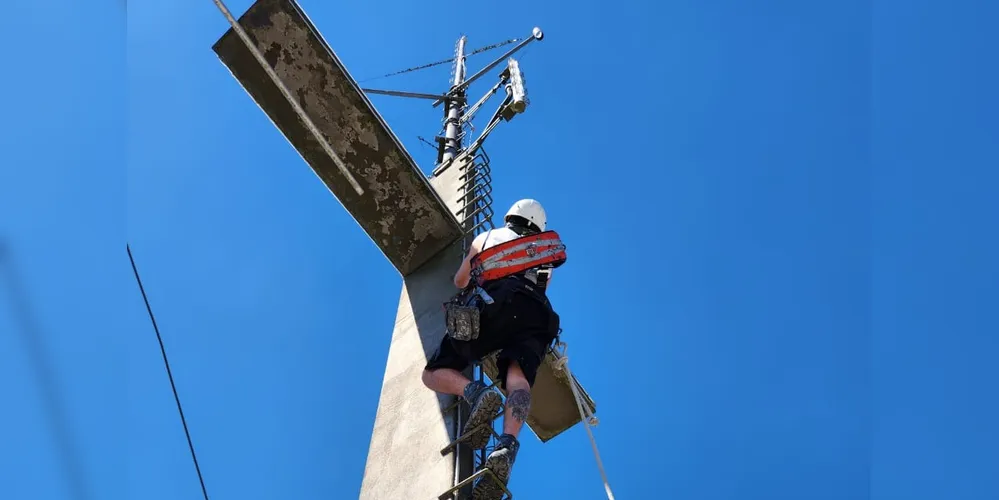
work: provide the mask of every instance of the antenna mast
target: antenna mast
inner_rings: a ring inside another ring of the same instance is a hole
[[[449,95],[453,95],[448,101],[445,122],[445,132],[443,140],[443,150],[441,156],[441,162],[451,162],[460,151],[462,144],[462,120],[465,108],[465,90],[461,87],[465,78],[465,45],[467,38],[462,34],[456,45],[452,80]]]
[[[475,154],[501,118],[506,121],[512,120],[514,116],[525,111],[528,103],[524,78],[518,62],[511,56],[532,42],[542,40],[544,36],[540,28],[534,27],[531,36],[520,40],[515,46],[467,79],[466,56],[465,52],[467,39],[464,35],[460,37],[456,45],[453,70],[450,81],[450,89],[445,95],[366,88],[362,89],[365,93],[424,99],[434,99],[433,107],[445,103],[445,116],[444,135],[436,137],[438,148],[438,158],[432,176],[438,175],[464,152]],[[464,145],[464,127],[468,125],[482,105],[502,87],[506,88],[505,98],[478,138],[465,149]],[[508,66],[499,73],[499,81],[471,107],[467,107],[467,91],[470,85],[505,60]],[[496,44],[487,48],[493,48],[501,44]]]

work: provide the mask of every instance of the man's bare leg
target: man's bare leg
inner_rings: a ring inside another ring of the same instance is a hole
[[[495,450],[486,458],[485,467],[491,470],[503,484],[507,484],[519,446],[518,436],[529,413],[531,398],[530,386],[519,364],[515,361],[511,361],[506,374],[505,388],[508,395],[506,401],[503,426],[504,432],[497,440]],[[473,490],[472,500],[493,500],[501,498],[504,493],[492,479],[485,478],[477,482]]]
[[[422,380],[425,385],[432,390],[439,393],[444,393],[457,396],[463,396],[463,391],[471,381],[460,372],[450,368],[439,368],[434,370],[424,370]]]
[[[529,413],[531,401],[531,388],[522,370],[516,361],[511,361],[506,376],[506,387],[508,395],[506,402],[503,427],[504,433],[517,438]]]
[[[491,422],[503,403],[499,394],[482,383],[477,381],[473,382],[456,370],[448,368],[439,368],[434,370],[424,370],[422,380],[427,387],[439,393],[444,393],[462,397],[470,405],[471,410],[462,430],[462,434],[480,427],[480,430],[468,436],[466,442],[472,449],[482,449],[487,445],[491,432]]]

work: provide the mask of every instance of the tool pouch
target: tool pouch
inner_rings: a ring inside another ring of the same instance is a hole
[[[464,341],[470,341],[478,338],[480,331],[480,321],[482,310],[485,305],[493,302],[492,298],[480,287],[472,287],[458,294],[448,302],[444,304],[445,316],[446,334],[455,340]]]
[[[464,341],[469,341],[477,339],[479,334],[480,320],[481,311],[478,307],[460,305],[453,302],[445,303],[446,333],[455,340]]]

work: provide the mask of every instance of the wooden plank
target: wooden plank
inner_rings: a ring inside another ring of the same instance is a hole
[[[460,239],[463,233],[455,216],[451,214],[424,175],[296,2],[292,0],[257,0],[239,19],[239,23],[290,92],[297,97],[300,105],[364,190],[359,196],[257,60],[231,27],[212,48],[227,68],[402,275],[408,275],[450,244]]]

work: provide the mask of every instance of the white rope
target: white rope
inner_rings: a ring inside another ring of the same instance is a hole
[[[253,43],[226,6],[222,0],[212,0],[226,18],[234,30],[284,96],[307,127],[323,148],[327,155],[331,157],[338,168],[359,195],[363,195],[364,191],[357,181],[347,169],[346,165],[329,144],[298,102],[267,62],[263,55]]]
[[[557,362],[557,367],[565,372],[569,381],[570,387],[573,393],[580,416],[590,440],[598,467],[601,475],[607,496],[609,500],[614,500],[614,496],[611,489],[597,446],[594,436],[590,428],[591,424],[595,426],[598,422],[597,418],[591,413],[588,405],[584,407],[576,382],[568,366],[568,358],[565,353],[567,349],[567,343],[559,341],[557,345],[560,350],[560,358]]]

